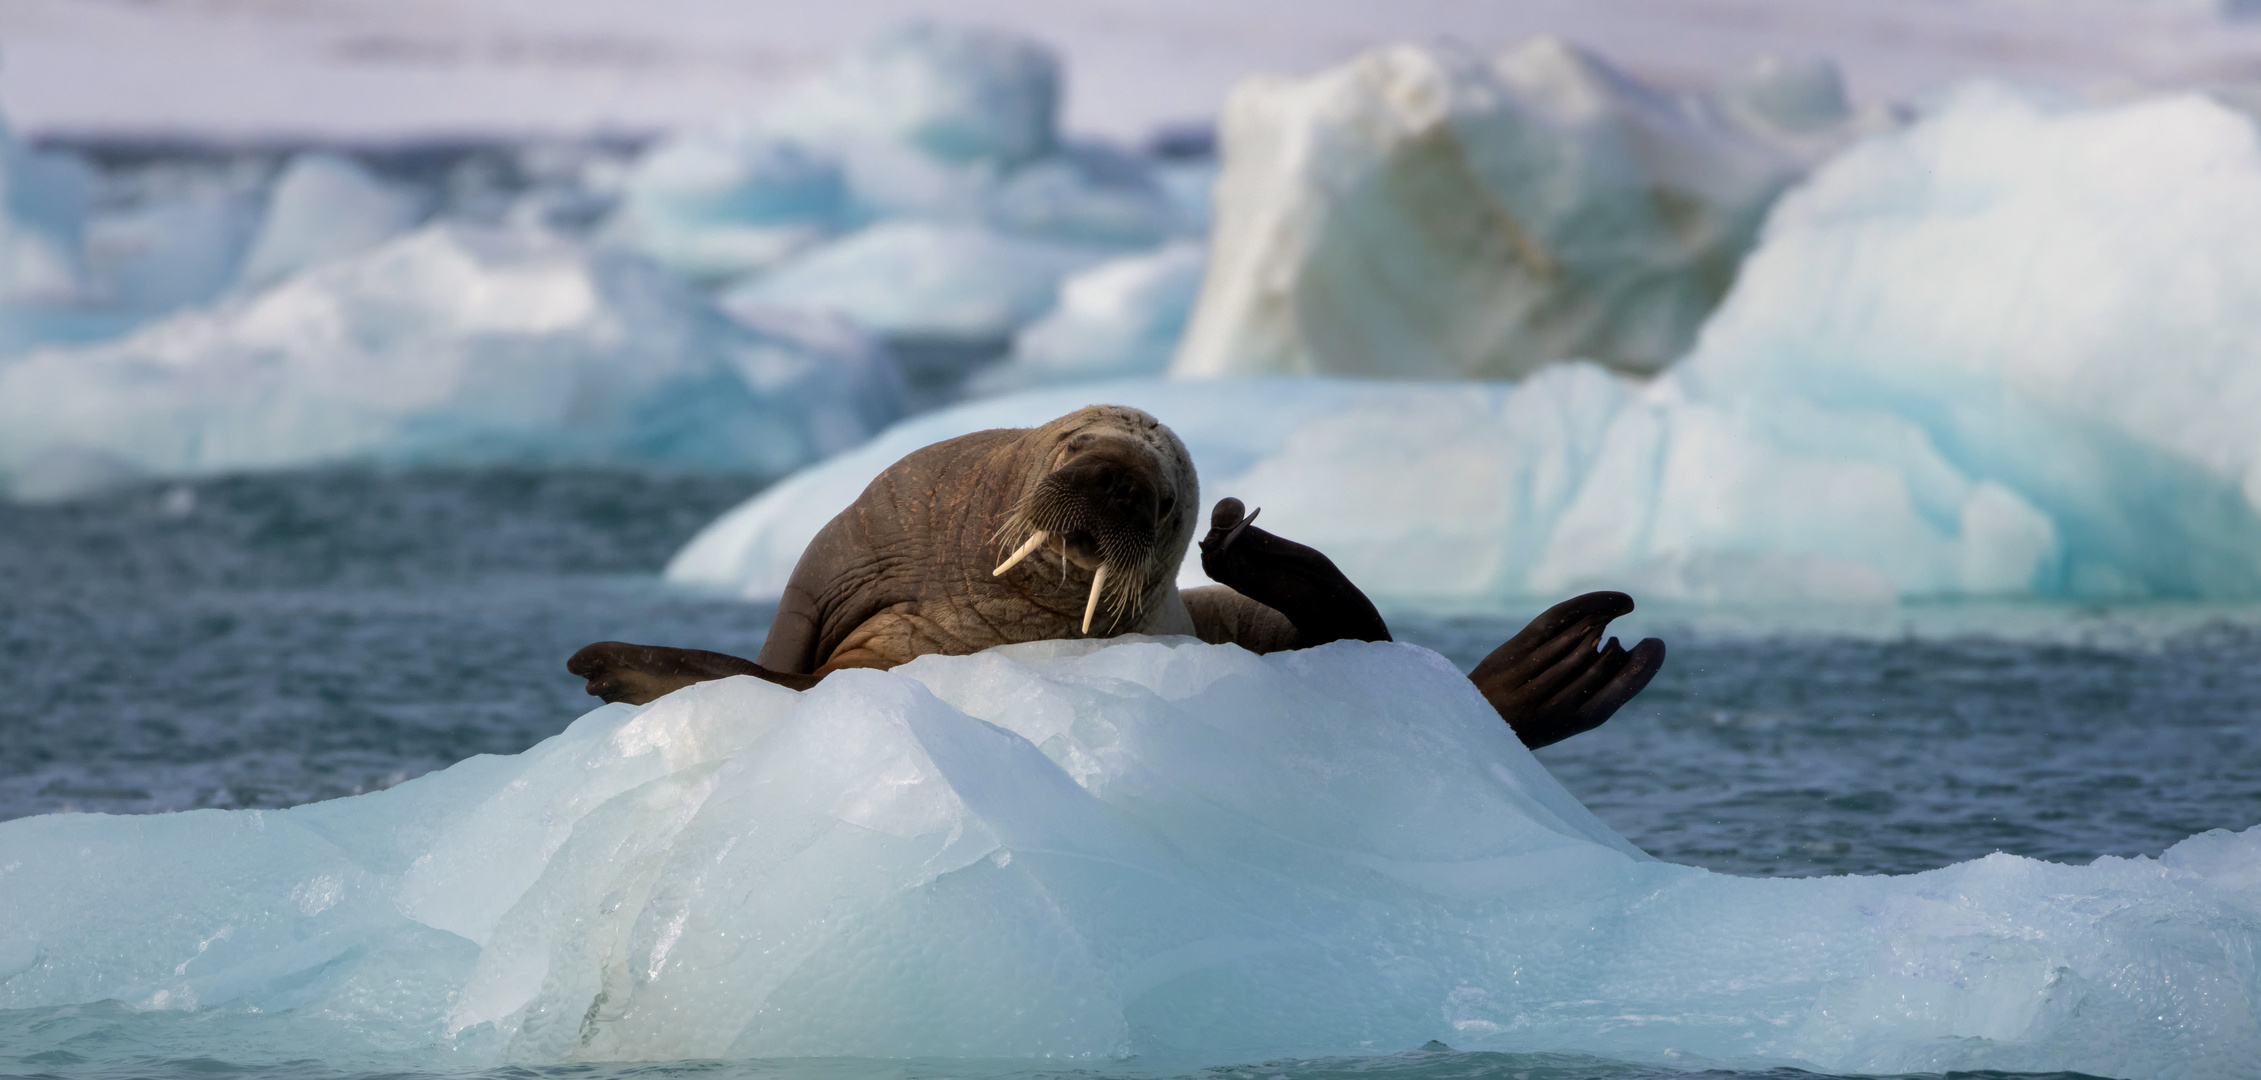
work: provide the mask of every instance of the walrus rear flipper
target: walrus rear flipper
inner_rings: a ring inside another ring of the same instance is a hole
[[[1390,641],[1392,635],[1375,607],[1323,553],[1252,526],[1253,516],[1244,517],[1244,505],[1236,498],[1224,498],[1213,509],[1211,530],[1200,542],[1203,570],[1214,580],[1286,617],[1296,630],[1294,648],[1307,648],[1337,640]]]
[[[1614,637],[1598,650],[1605,625],[1635,608],[1630,596],[1617,592],[1590,592],[1552,606],[1478,664],[1469,677],[1528,748],[1536,749],[1597,727],[1648,684],[1661,667],[1666,653],[1663,641],[1650,637],[1626,651]]]
[[[739,675],[750,675],[800,691],[815,685],[822,676],[775,671],[743,658],[709,651],[605,641],[585,646],[566,661],[569,672],[586,679],[586,692],[608,703],[621,702],[640,705],[693,683]]]

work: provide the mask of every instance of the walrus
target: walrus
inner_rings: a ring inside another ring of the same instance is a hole
[[[1219,584],[1181,592],[1174,583],[1195,525],[1198,480],[1190,455],[1175,433],[1142,410],[1094,405],[1033,429],[996,429],[960,436],[915,451],[888,468],[814,538],[797,562],[757,660],[708,651],[606,641],[585,646],[566,662],[593,697],[638,705],[695,682],[745,674],[801,690],[844,668],[889,668],[926,654],[965,655],[998,645],[1039,640],[1141,634],[1190,636],[1267,653],[1345,640],[1388,641],[1389,629],[1373,604],[1324,554],[1256,527],[1240,499],[1218,501],[1200,545],[1202,567]],[[1664,660],[1664,644],[1652,637],[1629,649],[1601,637],[1608,623],[1635,606],[1623,592],[1593,592],[1556,604],[1480,662],[1469,677],[1526,746],[1538,748],[1598,726],[1651,681]]]

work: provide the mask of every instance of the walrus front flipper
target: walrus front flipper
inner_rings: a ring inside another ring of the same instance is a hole
[[[1591,592],[1554,605],[1480,662],[1469,677],[1528,748],[1535,749],[1600,726],[1622,705],[1642,690],[1660,669],[1666,652],[1663,641],[1650,637],[1627,651],[1612,637],[1604,648],[1596,648],[1609,621],[1634,610],[1632,598],[1620,592]]]
[[[1200,541],[1202,568],[1212,579],[1286,617],[1296,628],[1295,648],[1306,648],[1337,640],[1390,641],[1390,631],[1372,603],[1326,556],[1315,550],[1255,527],[1240,500],[1228,497],[1219,501],[1213,510],[1211,531]]]
[[[798,691],[816,685],[821,676],[777,672],[739,657],[708,651],[605,641],[585,646],[567,660],[567,671],[586,679],[586,692],[608,703],[619,702],[641,705],[694,683],[739,675],[751,675]]]

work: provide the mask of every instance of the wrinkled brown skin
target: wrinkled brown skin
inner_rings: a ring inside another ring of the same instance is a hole
[[[918,450],[887,470],[814,538],[795,567],[758,661],[698,650],[602,641],[580,649],[566,664],[602,700],[642,704],[693,683],[743,674],[804,690],[832,671],[854,667],[888,668],[925,654],[965,655],[1004,643],[1128,634],[1186,634],[1267,653],[1346,640],[1390,641],[1388,628],[1370,601],[1321,553],[1255,527],[1237,498],[1218,502],[1201,545],[1203,570],[1221,584],[1179,593],[1173,583],[1191,532],[1197,483],[1181,442],[1147,414],[1117,407],[1092,407],[1038,428],[982,431]],[[1596,727],[1643,688],[1662,665],[1665,646],[1654,638],[1624,650],[1614,638],[1598,649],[1602,628],[1634,607],[1623,593],[1589,593],[1552,607],[1479,664],[1470,678],[1523,742],[1534,749]],[[1008,524],[1048,476],[1088,493],[1112,515],[1137,522],[1151,558],[1126,610],[1101,609],[1088,636],[1080,626],[1100,552],[1086,536],[1045,544],[1000,577],[990,572],[1018,543]]]

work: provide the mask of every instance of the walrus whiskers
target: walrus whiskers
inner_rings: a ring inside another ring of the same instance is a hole
[[[1108,565],[1103,562],[1095,571],[1082,622],[1081,632],[1089,635],[1094,615],[1101,598],[1105,582],[1108,575]]]
[[[1036,529],[1007,559],[993,570],[993,576],[1000,576],[1028,556],[1049,538],[1049,534],[1043,529]]]

